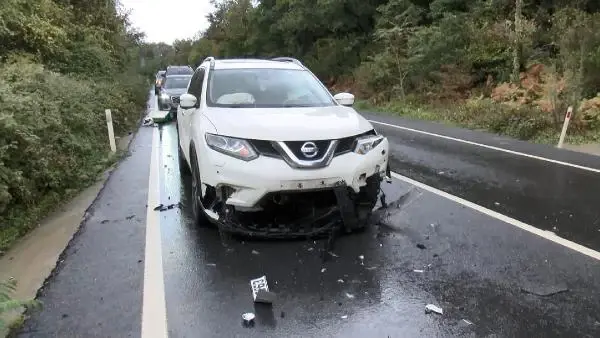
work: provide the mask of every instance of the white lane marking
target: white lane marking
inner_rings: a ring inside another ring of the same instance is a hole
[[[552,232],[539,229],[535,227],[512,218],[492,210],[437,189],[394,172],[391,172],[392,177],[433,193],[440,196],[462,205],[509,224],[526,231],[583,254],[600,261],[600,253],[591,249],[558,236]]]
[[[143,297],[141,338],[154,337],[168,337],[163,269],[162,260],[162,251],[160,227],[160,218],[157,212],[153,210],[154,206],[160,204],[159,165],[159,133],[158,128],[153,128],[149,181],[148,186],[148,202],[146,222],[145,264],[144,269]]]
[[[600,173],[600,169],[593,168],[579,165],[571,163],[538,156],[502,148],[479,143],[443,135],[424,131],[420,130],[373,120],[368,120],[368,121],[379,124],[395,128],[423,134],[450,140],[463,143],[508,153],[535,159],[572,167],[593,172]]]

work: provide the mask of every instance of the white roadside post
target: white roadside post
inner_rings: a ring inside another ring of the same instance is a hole
[[[116,146],[114,132],[112,120],[111,110],[110,109],[106,109],[105,111],[107,124],[109,140],[110,144],[111,151],[114,153],[116,152]]]
[[[563,144],[566,134],[567,130],[572,114],[573,109],[572,106],[569,106],[566,113],[561,133],[557,147],[562,149]]]

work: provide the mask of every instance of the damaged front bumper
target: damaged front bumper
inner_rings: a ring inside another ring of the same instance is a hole
[[[292,168],[282,160],[263,156],[251,162],[240,165],[239,161],[222,154],[214,152],[210,153],[210,166],[203,169],[203,205],[210,218],[226,231],[242,233],[253,236],[278,237],[314,236],[325,232],[335,226],[339,226],[347,228],[360,227],[352,222],[350,213],[360,219],[360,215],[369,214],[373,207],[378,195],[380,182],[389,175],[388,158],[389,146],[386,138],[378,146],[366,154],[348,153],[335,157],[327,167],[318,169],[302,170]],[[361,200],[368,212],[360,209]]]

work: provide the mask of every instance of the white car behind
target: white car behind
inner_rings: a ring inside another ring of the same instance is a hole
[[[177,115],[181,168],[192,176],[192,210],[198,224],[213,223],[225,230],[259,236],[303,236],[316,234],[325,231],[338,221],[342,212],[346,230],[363,229],[377,201],[381,180],[387,175],[389,146],[387,139],[376,132],[371,124],[351,107],[354,101],[354,95],[343,93],[333,96],[317,78],[297,60],[289,58],[277,58],[272,60],[242,59],[216,60],[210,56],[196,69],[185,94],[181,95]]]

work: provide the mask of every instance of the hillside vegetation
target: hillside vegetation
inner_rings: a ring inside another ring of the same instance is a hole
[[[600,2],[593,0],[260,0],[214,0],[215,11],[208,16],[210,25],[197,39],[176,41],[172,50],[158,45],[150,55],[161,49],[169,62],[197,64],[208,55],[220,57],[269,56],[294,56],[303,61],[334,91],[351,91],[361,99],[361,108],[373,108],[412,117],[442,121],[475,128],[482,128],[524,139],[555,141],[567,106],[572,105],[576,109],[571,135],[588,138],[596,138],[600,127],[600,36]]]
[[[39,218],[52,209],[55,204],[66,200],[80,189],[96,180],[99,173],[116,159],[109,152],[104,109],[112,108],[115,130],[118,135],[130,129],[138,120],[146,101],[149,84],[148,79],[140,75],[139,63],[140,35],[130,29],[126,15],[117,8],[114,0],[3,0],[0,9],[0,115],[0,254],[16,239],[35,226]]]

